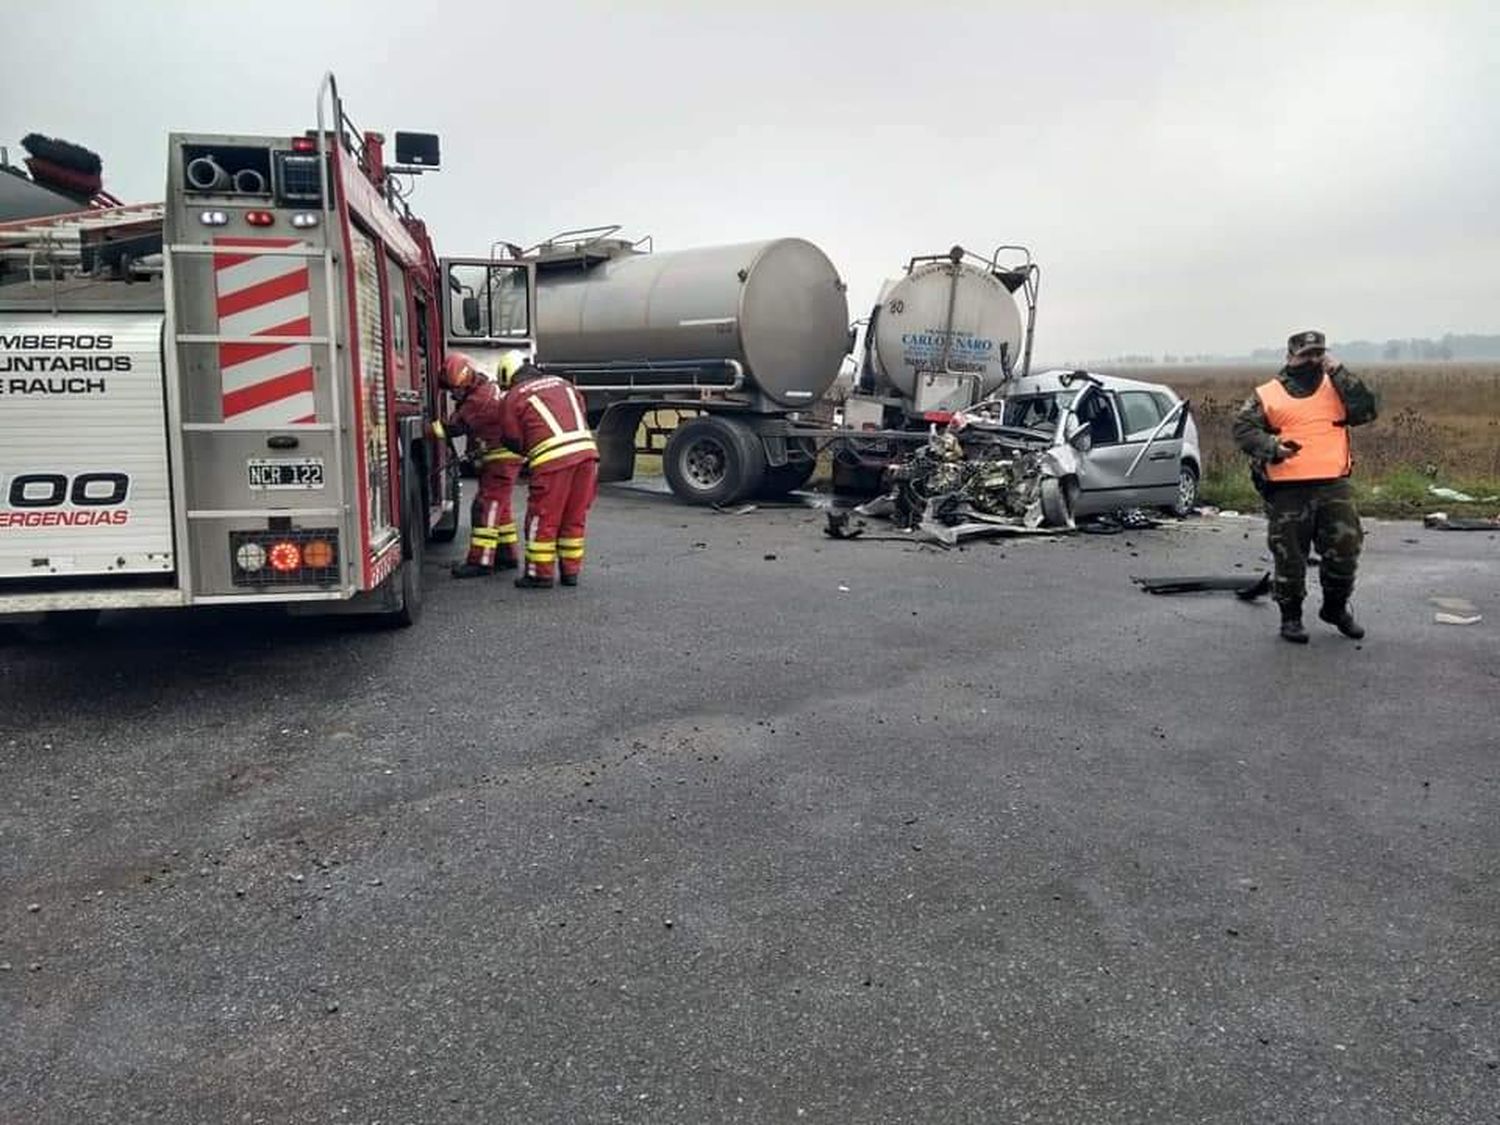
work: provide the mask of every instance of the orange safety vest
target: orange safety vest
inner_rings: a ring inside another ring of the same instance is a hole
[[[1298,442],[1301,450],[1283,461],[1268,463],[1264,466],[1265,477],[1274,482],[1330,480],[1348,476],[1352,466],[1349,440],[1346,428],[1340,424],[1346,419],[1346,409],[1341,396],[1330,378],[1325,373],[1313,394],[1304,398],[1293,397],[1280,381],[1274,379],[1256,388],[1256,394],[1270,428],[1282,442]]]

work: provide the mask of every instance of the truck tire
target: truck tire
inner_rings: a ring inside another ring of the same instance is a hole
[[[788,440],[789,454],[795,449],[797,455],[781,466],[768,466],[755,495],[765,499],[779,499],[803,487],[810,480],[817,468],[817,449],[814,442],[807,438],[792,438]]]
[[[409,457],[403,462],[404,496],[402,520],[403,560],[392,579],[400,604],[384,616],[386,624],[395,628],[408,628],[420,619],[423,606],[422,591],[422,570],[425,559],[425,511],[422,507],[422,494],[413,461]]]
[[[1042,480],[1040,486],[1040,498],[1044,526],[1071,529],[1075,527],[1075,512],[1078,487],[1077,482],[1071,478],[1060,479],[1048,477]]]
[[[664,453],[664,471],[673,493],[687,503],[704,505],[733,503],[747,496],[760,486],[766,471],[764,448],[758,435],[744,422],[717,415],[694,418],[674,431]]]
[[[459,472],[451,471],[445,474],[447,485],[447,499],[452,503],[452,510],[450,515],[442,519],[432,529],[428,537],[430,542],[444,544],[452,542],[456,538],[461,522],[461,481]]]

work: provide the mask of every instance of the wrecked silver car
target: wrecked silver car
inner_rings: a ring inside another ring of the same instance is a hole
[[[1198,442],[1187,403],[1163,386],[1076,371],[1054,371],[1009,382],[1004,392],[953,415],[943,430],[934,427],[925,443],[886,466],[884,495],[856,510],[857,514],[888,517],[900,528],[922,531],[937,541],[952,543],[966,537],[1074,528],[1079,519],[1160,506],[1184,515],[1196,501]]]

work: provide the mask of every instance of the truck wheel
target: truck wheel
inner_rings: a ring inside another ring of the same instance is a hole
[[[1060,480],[1048,477],[1041,480],[1040,497],[1044,526],[1070,529],[1075,527],[1075,513],[1078,484],[1071,478]]]
[[[765,454],[760,438],[744,423],[720,416],[709,415],[693,419],[675,430],[664,453],[664,471],[673,493],[684,502],[703,505],[732,503],[746,496],[759,486],[765,474]]]
[[[789,456],[794,449],[797,455],[782,466],[768,466],[756,494],[764,499],[779,499],[803,487],[812,478],[817,466],[817,450],[814,441],[806,438],[793,438],[788,440]]]
[[[421,505],[421,490],[415,474],[415,464],[409,458],[404,464],[403,547],[403,561],[391,581],[396,584],[400,605],[385,616],[387,623],[393,627],[404,628],[412,626],[419,620],[422,610],[422,569],[425,559],[425,512]]]
[[[443,518],[430,532],[429,540],[434,543],[448,543],[454,540],[459,530],[461,519],[461,482],[459,473],[455,471],[444,474],[447,481],[447,499],[452,503],[451,515]]]

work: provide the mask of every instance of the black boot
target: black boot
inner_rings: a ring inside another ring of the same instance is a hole
[[[1300,603],[1281,605],[1281,616],[1280,635],[1282,639],[1292,643],[1305,644],[1309,643],[1309,636],[1303,625],[1302,618],[1302,608]]]
[[[1348,607],[1347,597],[1334,597],[1326,596],[1318,614],[1320,620],[1335,626],[1343,636],[1357,640],[1362,639],[1365,635],[1365,629],[1357,623]]]
[[[493,568],[468,561],[460,564],[455,564],[450,571],[452,577],[458,579],[474,578],[487,576],[493,573]]]
[[[579,576],[576,574],[568,574],[564,573],[559,576],[560,584],[565,587],[576,587],[579,583]]]
[[[526,589],[552,589],[555,581],[550,577],[541,577],[525,574],[515,579],[515,587]]]
[[[515,570],[519,568],[519,561],[513,556],[509,556],[501,554],[496,557],[495,570],[500,571]]]

